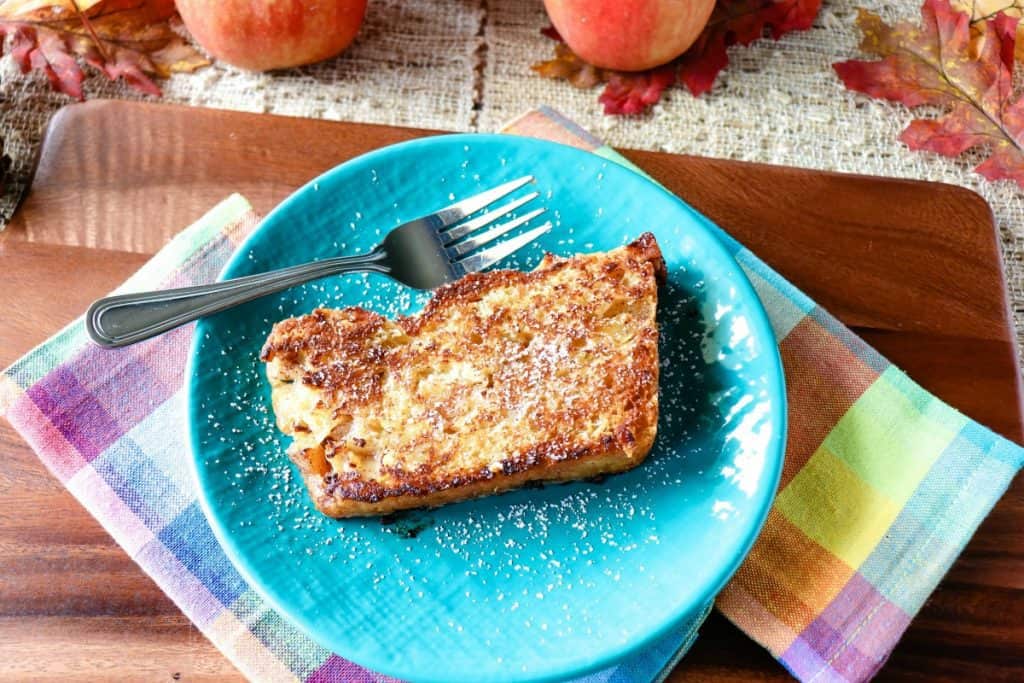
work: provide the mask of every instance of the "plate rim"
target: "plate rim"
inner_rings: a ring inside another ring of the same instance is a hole
[[[544,669],[525,677],[509,670],[509,676],[487,679],[493,682],[510,683],[527,680],[541,683],[567,680],[593,673],[613,666],[660,640],[717,597],[749,554],[766,521],[777,495],[782,473],[788,436],[788,411],[786,385],[778,341],[760,297],[739,262],[715,233],[716,224],[651,177],[591,151],[543,139],[505,133],[442,133],[394,143],[345,160],[304,183],[273,208],[232,252],[216,277],[219,282],[235,267],[265,227],[303,201],[304,195],[316,191],[320,183],[351,165],[372,163],[377,159],[400,153],[405,149],[442,144],[470,144],[483,140],[556,147],[581,159],[601,159],[632,175],[668,200],[679,204],[696,218],[706,247],[724,261],[734,266],[738,285],[753,303],[751,324],[754,332],[769,342],[767,352],[772,362],[772,382],[778,390],[770,412],[773,424],[779,425],[764,453],[770,458],[765,467],[774,467],[765,482],[772,484],[763,506],[731,560],[720,569],[701,599],[663,622],[643,636],[605,649],[599,658],[589,658],[573,668]],[[251,570],[249,562],[213,509],[208,482],[201,467],[198,428],[192,417],[196,410],[195,372],[207,319],[201,318],[194,329],[185,366],[184,425],[189,453],[188,463],[200,508],[219,545],[235,569],[251,588],[288,622],[328,651],[378,673],[402,679],[434,683],[452,683],[452,677],[434,678],[366,658],[340,654],[303,614],[294,614]],[[483,680],[476,676],[456,680],[469,682]]]

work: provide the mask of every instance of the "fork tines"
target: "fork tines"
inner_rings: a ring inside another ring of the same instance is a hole
[[[540,193],[533,191],[479,216],[466,220],[470,215],[494,203],[534,180],[533,176],[528,175],[513,180],[448,206],[435,214],[442,224],[439,235],[451,259],[459,262],[468,272],[482,270],[530,243],[553,227],[549,222],[471,256],[467,255],[543,214],[547,208],[540,207],[502,223],[494,225],[498,220],[537,198]],[[491,227],[486,232],[460,242],[464,238],[484,227]]]

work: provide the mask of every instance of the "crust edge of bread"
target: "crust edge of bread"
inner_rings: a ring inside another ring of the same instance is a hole
[[[656,438],[656,423],[652,428],[642,433],[629,452],[618,446],[572,458],[535,464],[511,475],[498,474],[466,483],[415,494],[406,493],[381,497],[377,500],[367,499],[344,498],[328,492],[324,477],[313,471],[301,454],[293,459],[300,468],[305,483],[317,508],[327,516],[338,518],[381,515],[420,508],[433,508],[448,504],[512,491],[531,483],[556,483],[582,480],[597,476],[615,474],[633,469],[645,460]]]

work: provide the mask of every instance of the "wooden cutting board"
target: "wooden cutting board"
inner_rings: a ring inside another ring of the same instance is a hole
[[[988,206],[974,193],[948,185],[835,174],[649,152],[624,151],[629,158],[741,240],[926,387],[969,415],[1019,443],[1022,439],[1021,384],[997,236]],[[91,300],[117,286],[172,235],[230,192],[242,192],[264,213],[308,179],[349,158],[377,147],[433,133],[409,129],[297,119],[139,103],[93,102],[62,109],[48,130],[31,191],[7,231],[0,235],[0,365],[5,366],[82,312]],[[234,680],[241,677],[44,468],[5,421],[0,421],[0,678],[22,680]],[[1024,680],[1024,486],[1018,477],[914,623],[881,674],[885,680]],[[783,668],[724,619],[714,615],[672,679],[788,680]]]

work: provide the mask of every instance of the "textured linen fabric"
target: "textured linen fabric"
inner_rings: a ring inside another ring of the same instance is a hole
[[[790,429],[784,472],[777,499],[753,551],[718,599],[717,607],[801,680],[864,681],[877,673],[909,623],[1024,462],[1024,449],[1000,438],[926,392],[726,233],[718,235],[747,273],[770,315],[786,373]],[[0,409],[50,469],[199,628],[246,674],[259,680],[378,681],[383,678],[324,650],[274,612],[231,566],[202,515],[183,454],[183,380],[192,326],[122,350],[103,350],[89,343],[80,319],[0,374]],[[244,199],[235,195],[178,236],[123,287],[124,291],[209,281],[258,220]],[[658,681],[693,643],[707,608],[653,646],[617,666],[587,677],[586,681]],[[505,130],[575,145],[615,161],[623,161],[610,147],[551,110],[541,109],[518,119]],[[149,387],[145,394],[125,397],[124,383]]]

